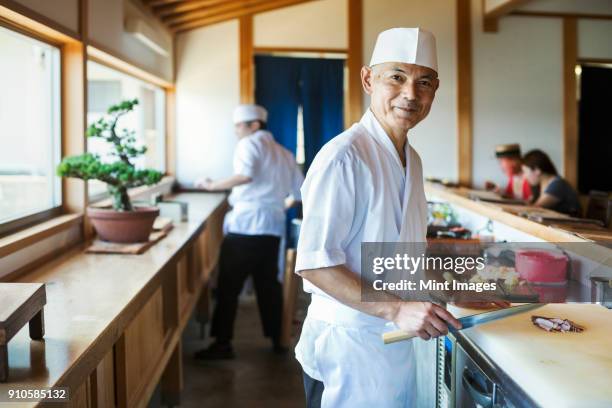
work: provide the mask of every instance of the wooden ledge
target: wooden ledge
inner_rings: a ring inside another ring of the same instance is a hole
[[[0,258],[8,255],[38,242],[70,227],[76,224],[82,223],[83,219],[83,215],[79,213],[74,214],[65,214],[40,223],[28,228],[12,234],[0,239]]]

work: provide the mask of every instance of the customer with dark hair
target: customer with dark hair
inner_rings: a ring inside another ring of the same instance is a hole
[[[522,166],[525,177],[532,186],[539,186],[539,195],[537,192],[533,200],[533,205],[540,207],[547,208],[563,213],[575,216],[580,214],[580,206],[577,193],[568,182],[559,176],[554,165],[546,153],[536,149],[525,154],[522,159]]]

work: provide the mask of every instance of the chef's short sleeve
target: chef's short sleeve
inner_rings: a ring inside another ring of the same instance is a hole
[[[302,187],[303,216],[297,250],[296,271],[329,267],[345,264],[347,259],[345,251],[351,238],[351,232],[355,211],[355,204],[356,200],[354,171],[349,160],[334,159],[327,164],[309,172]]]
[[[240,140],[236,146],[234,154],[233,167],[235,175],[241,175],[252,178],[255,173],[258,156],[257,148],[248,137]]]

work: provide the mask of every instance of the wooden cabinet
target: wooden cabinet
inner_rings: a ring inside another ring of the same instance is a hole
[[[118,406],[123,407],[137,406],[137,402],[146,398],[149,384],[155,380],[156,372],[161,370],[158,365],[162,363],[164,351],[164,321],[162,288],[159,287],[124,332],[115,346],[115,368],[117,388],[116,390]]]

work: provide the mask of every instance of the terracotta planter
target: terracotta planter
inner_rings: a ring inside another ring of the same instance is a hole
[[[111,242],[124,243],[143,242],[148,241],[154,221],[159,214],[159,209],[156,207],[136,207],[134,211],[117,211],[107,208],[99,208],[89,207],[87,213],[100,239]]]

